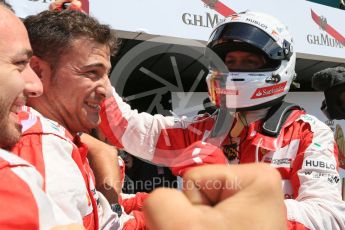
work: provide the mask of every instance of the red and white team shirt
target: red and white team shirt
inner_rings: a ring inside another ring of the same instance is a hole
[[[19,115],[22,126],[22,136],[20,140],[11,151],[35,166],[43,177],[45,191],[51,198],[61,209],[70,220],[71,222],[83,224],[86,229],[107,229],[112,227],[116,229],[119,225],[117,215],[111,211],[110,206],[103,195],[96,191],[93,173],[86,158],[88,150],[86,145],[81,142],[79,136],[74,137],[63,127],[56,122],[43,117],[40,113],[29,107],[23,107]]]
[[[290,229],[345,229],[345,204],[341,199],[339,184],[339,180],[337,156],[337,149],[332,132],[327,126],[316,118],[297,109],[289,116],[277,138],[265,136],[259,132],[263,121],[260,120],[250,123],[247,128],[241,131],[238,136],[230,138],[224,140],[223,145],[229,142],[238,144],[237,148],[238,158],[230,162],[234,164],[256,162],[266,162],[278,169],[282,177],[282,184],[286,199],[287,217]],[[123,148],[129,153],[153,162],[168,165],[191,144],[201,140],[207,141],[209,134],[213,127],[216,117],[207,115],[193,122],[189,122],[173,117],[165,117],[161,115],[151,115],[147,113],[139,113],[123,102],[114,90],[114,96],[104,101],[101,110],[102,122],[100,126],[102,130],[111,142],[119,148]],[[198,158],[194,154],[192,158]]]
[[[2,230],[25,229],[50,229],[58,225],[72,224],[71,223],[61,210],[50,200],[43,190],[42,178],[35,168],[27,162],[13,154],[0,149],[0,227]]]

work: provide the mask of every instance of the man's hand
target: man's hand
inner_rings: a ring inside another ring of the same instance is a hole
[[[287,227],[283,194],[281,186],[281,179],[279,174],[276,170],[265,164],[247,164],[238,166],[212,165],[198,167],[190,170],[185,174],[183,192],[171,189],[157,189],[145,200],[144,207],[145,218],[147,222],[149,229],[164,229],[168,230],[173,229],[286,229]]]
[[[176,176],[182,176],[189,170],[195,167],[198,167],[203,165],[216,164],[228,164],[227,158],[224,155],[223,151],[217,147],[208,143],[200,141],[197,141],[184,150],[182,154],[180,154],[175,158],[171,164],[171,169],[172,173]]]

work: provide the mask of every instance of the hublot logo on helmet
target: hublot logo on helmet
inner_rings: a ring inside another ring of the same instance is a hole
[[[264,30],[265,30],[269,27],[268,26],[256,20],[250,19],[252,18],[248,18],[245,20],[253,24],[257,25],[263,29]]]

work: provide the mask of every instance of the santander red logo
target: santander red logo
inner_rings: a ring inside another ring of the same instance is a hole
[[[278,94],[283,92],[287,83],[286,81],[272,86],[271,86],[260,88],[256,89],[256,90],[252,96],[251,99],[255,99],[272,96],[273,95]]]

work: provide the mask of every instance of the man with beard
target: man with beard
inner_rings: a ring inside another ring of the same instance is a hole
[[[32,52],[28,37],[27,32],[23,24],[14,14],[10,9],[8,4],[1,1],[0,6],[0,115],[0,190],[0,223],[1,229],[49,229],[55,226],[65,224],[71,223],[63,213],[46,195],[43,190],[42,178],[36,170],[29,163],[18,157],[4,150],[10,148],[18,142],[21,135],[22,126],[19,124],[18,113],[28,97],[38,97],[42,92],[42,85],[36,74],[34,73],[29,64]],[[82,229],[82,226],[76,225],[63,226],[63,229]]]

